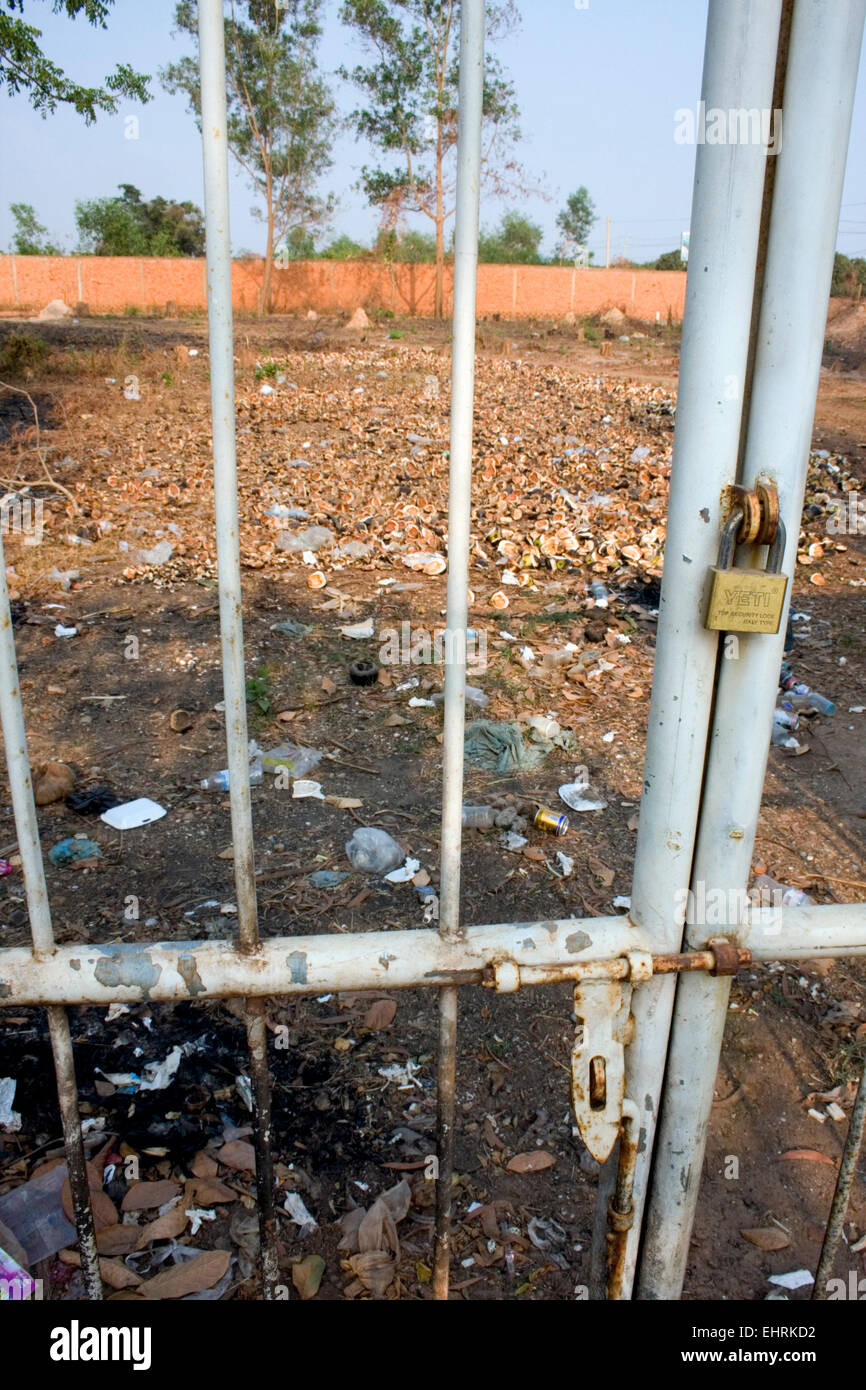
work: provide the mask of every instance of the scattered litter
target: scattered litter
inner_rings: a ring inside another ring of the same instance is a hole
[[[409,568],[433,576],[443,573],[447,567],[447,561],[441,554],[430,552],[414,552],[403,557],[403,564]]]
[[[571,809],[578,812],[594,812],[604,810],[608,804],[605,800],[588,797],[583,794],[589,791],[589,784],[585,781],[578,781],[562,785],[558,788],[558,794],[565,804]]]
[[[395,1062],[377,1069],[378,1074],[389,1082],[394,1081],[398,1090],[409,1089],[421,1086],[416,1077],[420,1070],[420,1064],[410,1058],[404,1063]]]
[[[299,1194],[295,1192],[286,1192],[283,1208],[288,1214],[291,1221],[299,1227],[298,1235],[302,1238],[307,1236],[319,1229],[317,1222],[308,1210]]]
[[[66,804],[69,809],[79,814],[86,815],[96,814],[100,815],[106,811],[121,804],[118,796],[107,785],[99,785],[89,788],[72,792],[66,797]]]
[[[405,852],[389,833],[377,827],[359,827],[345,846],[347,856],[354,869],[373,874],[385,874],[401,865],[406,857]]]
[[[557,862],[561,871],[561,875],[564,879],[570,877],[574,869],[574,859],[559,850],[556,855]]]
[[[307,881],[313,888],[324,890],[331,890],[337,888],[350,874],[346,871],[338,871],[326,869],[320,869],[308,875]]]
[[[198,1232],[201,1226],[204,1221],[213,1221],[217,1219],[217,1214],[215,1210],[191,1207],[186,1209],[186,1215],[190,1224],[190,1235],[195,1236]]]
[[[503,773],[534,768],[544,759],[545,749],[525,745],[519,725],[512,723],[499,723],[487,720],[476,720],[467,727],[465,735],[465,755],[467,760],[488,770]]]
[[[21,1117],[20,1113],[12,1109],[17,1083],[15,1077],[0,1078],[0,1130],[9,1133],[18,1132],[21,1127]]]
[[[631,895],[619,895],[613,899],[613,907],[616,909],[623,909],[627,911],[631,908]]]
[[[136,1093],[142,1091],[164,1090],[171,1084],[178,1070],[183,1053],[181,1047],[174,1047],[162,1062],[146,1063],[143,1069],[143,1074],[131,1073],[109,1073],[96,1068],[100,1075],[123,1093]]]
[[[13,866],[5,859],[0,859],[0,877],[5,877],[13,872]]]
[[[324,800],[324,795],[322,787],[320,783],[315,781],[303,779],[297,779],[293,782],[292,791],[292,799],[299,799],[312,798]]]
[[[431,699],[414,696],[408,701],[409,708],[436,708],[435,702]]]
[[[463,804],[461,814],[461,821],[463,828],[474,828],[484,830],[494,828],[496,814],[493,807],[487,805],[471,806]]]
[[[64,626],[62,623],[58,623],[55,628],[55,636],[59,638],[70,638],[75,637],[78,633],[78,628],[75,626]]]
[[[293,618],[289,618],[272,625],[271,630],[288,636],[297,637],[304,637],[313,631],[313,625],[307,625]]]
[[[527,838],[513,831],[506,831],[500,838],[500,843],[504,849],[514,852],[520,850],[529,843]]]
[[[378,681],[379,669],[375,662],[365,660],[361,660],[352,664],[349,669],[349,677],[352,684],[363,687],[368,687],[373,685]]]
[[[278,773],[286,771],[292,779],[304,777],[316,767],[323,757],[322,750],[300,745],[288,743],[276,747],[261,755],[260,764],[265,771]]]
[[[420,862],[414,858],[407,857],[403,865],[388,873],[385,876],[386,881],[396,884],[401,883],[408,882],[414,878],[420,867]]]
[[[75,774],[65,763],[52,761],[44,764],[34,766],[32,775],[34,798],[37,806],[47,805],[65,798],[73,790],[75,783]]]
[[[60,866],[68,864],[102,857],[102,852],[99,846],[93,841],[87,838],[75,838],[64,838],[52,846],[48,853],[48,857],[53,864]]]
[[[371,618],[365,621],[348,626],[340,628],[341,635],[347,638],[358,640],[369,640],[373,638],[375,633],[374,620]]]
[[[149,798],[139,798],[130,802],[117,805],[102,813],[100,819],[114,829],[125,831],[141,827],[159,820],[167,814],[166,809]]]
[[[801,1269],[793,1271],[769,1276],[768,1282],[782,1288],[789,1290],[794,1290],[814,1284],[814,1276],[807,1270]]]

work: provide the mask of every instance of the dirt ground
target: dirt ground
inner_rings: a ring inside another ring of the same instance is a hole
[[[1,323],[0,424],[2,484],[43,500],[43,539],[4,534],[31,761],[68,763],[80,789],[107,784],[121,801],[149,795],[167,809],[164,819],[124,835],[60,800],[39,809],[43,848],[84,833],[100,846],[100,858],[46,869],[56,934],[61,942],[207,938],[231,933],[235,919],[228,800],[199,781],[225,766],[205,323],[106,319],[61,325]],[[447,523],[448,327],[381,317],[361,336],[326,318],[236,324],[238,460],[250,733],[264,750],[288,741],[324,752],[313,775],[329,797],[361,805],[295,799],[268,779],[251,790],[263,935],[420,927],[423,907],[416,889],[352,871],[343,847],[359,823],[387,828],[438,887],[441,707],[409,704],[440,692],[444,672],[404,650],[396,665],[381,654],[388,634],[442,628],[446,580],[405,566],[413,552],[444,554]],[[678,362],[676,329],[486,322],[479,326],[470,624],[487,642],[483,718],[509,721],[551,714],[571,736],[518,776],[467,767],[465,802],[528,816],[583,764],[605,809],[576,815],[561,841],[527,825],[524,850],[505,849],[501,829],[465,832],[463,915],[470,924],[610,913],[630,890],[655,635]],[[685,1294],[686,1299],[765,1299],[771,1274],[815,1266],[846,1127],[826,1106],[848,1110],[866,1052],[866,969],[842,960],[829,969],[774,965],[742,971],[734,985]],[[429,1298],[433,1185],[423,1178],[435,1114],[436,1002],[431,991],[271,1002],[275,1158],[283,1192],[299,1194],[319,1224],[308,1236],[281,1213],[280,1260],[289,1287],[295,1260],[323,1257],[320,1300],[371,1296],[339,1247],[345,1215],[405,1178],[413,1193],[387,1298]],[[556,986],[511,997],[461,990],[454,1294],[471,1299],[569,1300],[587,1282],[597,1168],[573,1132],[567,1078],[573,1028],[569,990]],[[866,346],[856,322],[827,337],[793,604],[796,675],[837,703],[834,717],[801,717],[798,752],[772,748],[753,867],[824,902],[864,901],[866,554],[865,536],[827,532],[831,508],[866,477]],[[248,1138],[243,1026],[232,1005],[191,1003],[175,1009],[142,1004],[112,1019],[96,1008],[71,1013],[80,1096],[116,1207],[129,1191],[123,1163],[137,1157],[142,1179],[172,1182],[182,1208],[211,1205],[216,1216],[183,1242],[232,1256],[219,1295],[257,1299],[249,1160],[219,1158],[221,1145]],[[20,1132],[0,1134],[0,1200],[60,1154],[50,1055],[42,1011],[0,1010],[0,1076],[16,1077]],[[0,882],[0,946],[29,940],[8,786],[0,801],[0,849],[13,868]],[[102,1075],[136,1071],[184,1047],[178,1075],[166,1089],[127,1093]],[[136,1254],[111,1261],[146,1281],[168,1266],[174,1242],[149,1231]],[[81,1296],[79,1271],[57,1258],[40,1267],[51,1297]],[[866,1184],[861,1170],[845,1230],[851,1245],[866,1233]],[[291,539],[310,525],[329,528],[330,543],[305,559]],[[347,668],[362,657],[383,665],[375,686],[353,685]],[[763,1250],[741,1232],[775,1229],[787,1244]],[[866,1273],[866,1253],[845,1250],[838,1271]],[[536,1172],[508,1164],[538,1150],[553,1161]],[[371,618],[374,639],[347,638],[340,629]],[[615,598],[596,608],[587,586],[602,580]],[[348,875],[328,888],[309,883],[322,868]],[[574,862],[565,878],[556,850]]]

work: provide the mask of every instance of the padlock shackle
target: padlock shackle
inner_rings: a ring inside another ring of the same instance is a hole
[[[780,573],[784,558],[787,536],[785,522],[779,517],[776,524],[776,534],[767,556],[767,573]]]
[[[718,555],[718,567],[722,569],[728,569],[732,567],[737,538],[744,519],[744,510],[738,506],[732,510],[723,527],[720,539]]]

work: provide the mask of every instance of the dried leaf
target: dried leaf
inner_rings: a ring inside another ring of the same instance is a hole
[[[506,1146],[496,1131],[489,1115],[484,1117],[483,1126],[483,1134],[485,1140],[490,1147],[500,1150],[504,1150]]]
[[[325,676],[321,679],[320,687],[323,693],[327,696],[331,696],[335,694],[337,690],[337,684],[329,677]]]
[[[255,1172],[255,1153],[253,1145],[244,1140],[237,1139],[226,1142],[216,1153],[219,1163],[236,1170],[251,1172]]]
[[[118,1223],[118,1213],[114,1204],[105,1192],[102,1185],[102,1167],[90,1160],[86,1165],[95,1229],[98,1231]],[[74,1210],[68,1177],[61,1188],[61,1203],[63,1211],[69,1220],[74,1222]]]
[[[137,1249],[142,1249],[151,1242],[174,1239],[183,1233],[187,1223],[187,1215],[186,1208],[179,1204],[140,1229],[140,1235]]]
[[[141,1228],[137,1225],[114,1224],[96,1233],[96,1243],[98,1254],[105,1256],[124,1256],[138,1247],[141,1232]]]
[[[615,870],[611,869],[596,857],[589,856],[587,860],[588,865],[596,879],[605,887],[609,887],[613,885],[616,875]]]
[[[204,1150],[197,1152],[189,1169],[195,1177],[203,1178],[216,1176],[218,1172],[218,1164],[215,1158],[209,1153]]]
[[[359,1250],[358,1239],[358,1232],[366,1213],[362,1207],[352,1209],[344,1214],[340,1221],[342,1236],[337,1248],[348,1253],[355,1253]]]
[[[111,1259],[99,1258],[99,1269],[102,1280],[109,1287],[115,1290],[119,1290],[141,1286],[142,1282],[141,1278],[126,1266]],[[81,1268],[81,1258],[78,1250],[60,1250],[58,1258],[66,1265]]]
[[[366,1013],[363,1020],[363,1026],[372,1031],[377,1031],[388,1027],[394,1020],[397,1010],[397,1003],[391,999],[380,999],[375,1002]]]
[[[323,1258],[315,1254],[310,1254],[292,1265],[292,1281],[302,1300],[307,1300],[315,1297],[319,1289],[326,1266]]]
[[[204,1178],[187,1184],[187,1189],[197,1206],[209,1207],[215,1204],[234,1202],[238,1199],[238,1193],[217,1178]]]
[[[143,1181],[133,1184],[124,1196],[121,1208],[123,1212],[128,1212],[157,1209],[181,1193],[181,1184],[169,1178],[157,1181]]]
[[[784,1232],[774,1226],[767,1228],[751,1228],[740,1230],[743,1238],[760,1249],[767,1251],[774,1251],[784,1249],[790,1245],[790,1239]]]
[[[378,1298],[382,1297],[393,1280],[396,1272],[396,1260],[381,1250],[373,1249],[352,1256],[348,1262],[353,1272],[364,1288]]]
[[[785,1152],[780,1156],[781,1160],[803,1160],[812,1161],[828,1165],[834,1168],[836,1167],[835,1161],[827,1155],[813,1149],[793,1149]]]
[[[556,1164],[556,1157],[543,1150],[535,1150],[515,1155],[506,1166],[508,1171],[519,1173],[535,1172],[544,1170]]]
[[[148,1299],[170,1299],[181,1298],[188,1294],[205,1291],[215,1286],[228,1270],[230,1262],[229,1251],[215,1250],[202,1253],[189,1260],[165,1270],[140,1285],[141,1291]]]

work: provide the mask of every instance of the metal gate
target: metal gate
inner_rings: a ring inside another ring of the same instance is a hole
[[[249,783],[238,527],[222,0],[199,0],[213,445],[222,655],[239,934],[230,940],[62,946],[54,942],[33,796],[1,540],[0,547],[0,707],[33,947],[0,949],[0,1005],[47,1007],[77,1232],[87,1295],[99,1299],[101,1288],[66,1007],[74,1005],[243,997],[252,1083],[264,1298],[272,1298],[278,1281],[264,997],[427,985],[439,990],[436,1241],[432,1291],[448,1298],[459,985],[481,985],[505,992],[553,981],[574,981],[577,1028],[572,1059],[572,1097],[581,1137],[601,1162],[595,1254],[609,1298],[677,1298],[681,1291],[732,973],[747,961],[866,955],[866,905],[751,909],[746,896],[784,633],[740,636],[735,659],[703,621],[705,575],[715,560],[732,484],[774,483],[788,537],[782,572],[793,574],[866,0],[711,0],[701,102],[736,117],[782,110],[782,137],[771,157],[760,139],[699,143],[663,584],[630,915],[466,927],[460,912],[461,826],[484,0],[462,0],[458,169],[454,286],[440,921],[438,929],[388,932],[385,963],[379,934],[259,938]],[[824,1297],[866,1124],[866,1086],[861,1078],[816,1281],[815,1296]],[[688,891],[722,890],[737,905],[722,931],[684,922]]]

